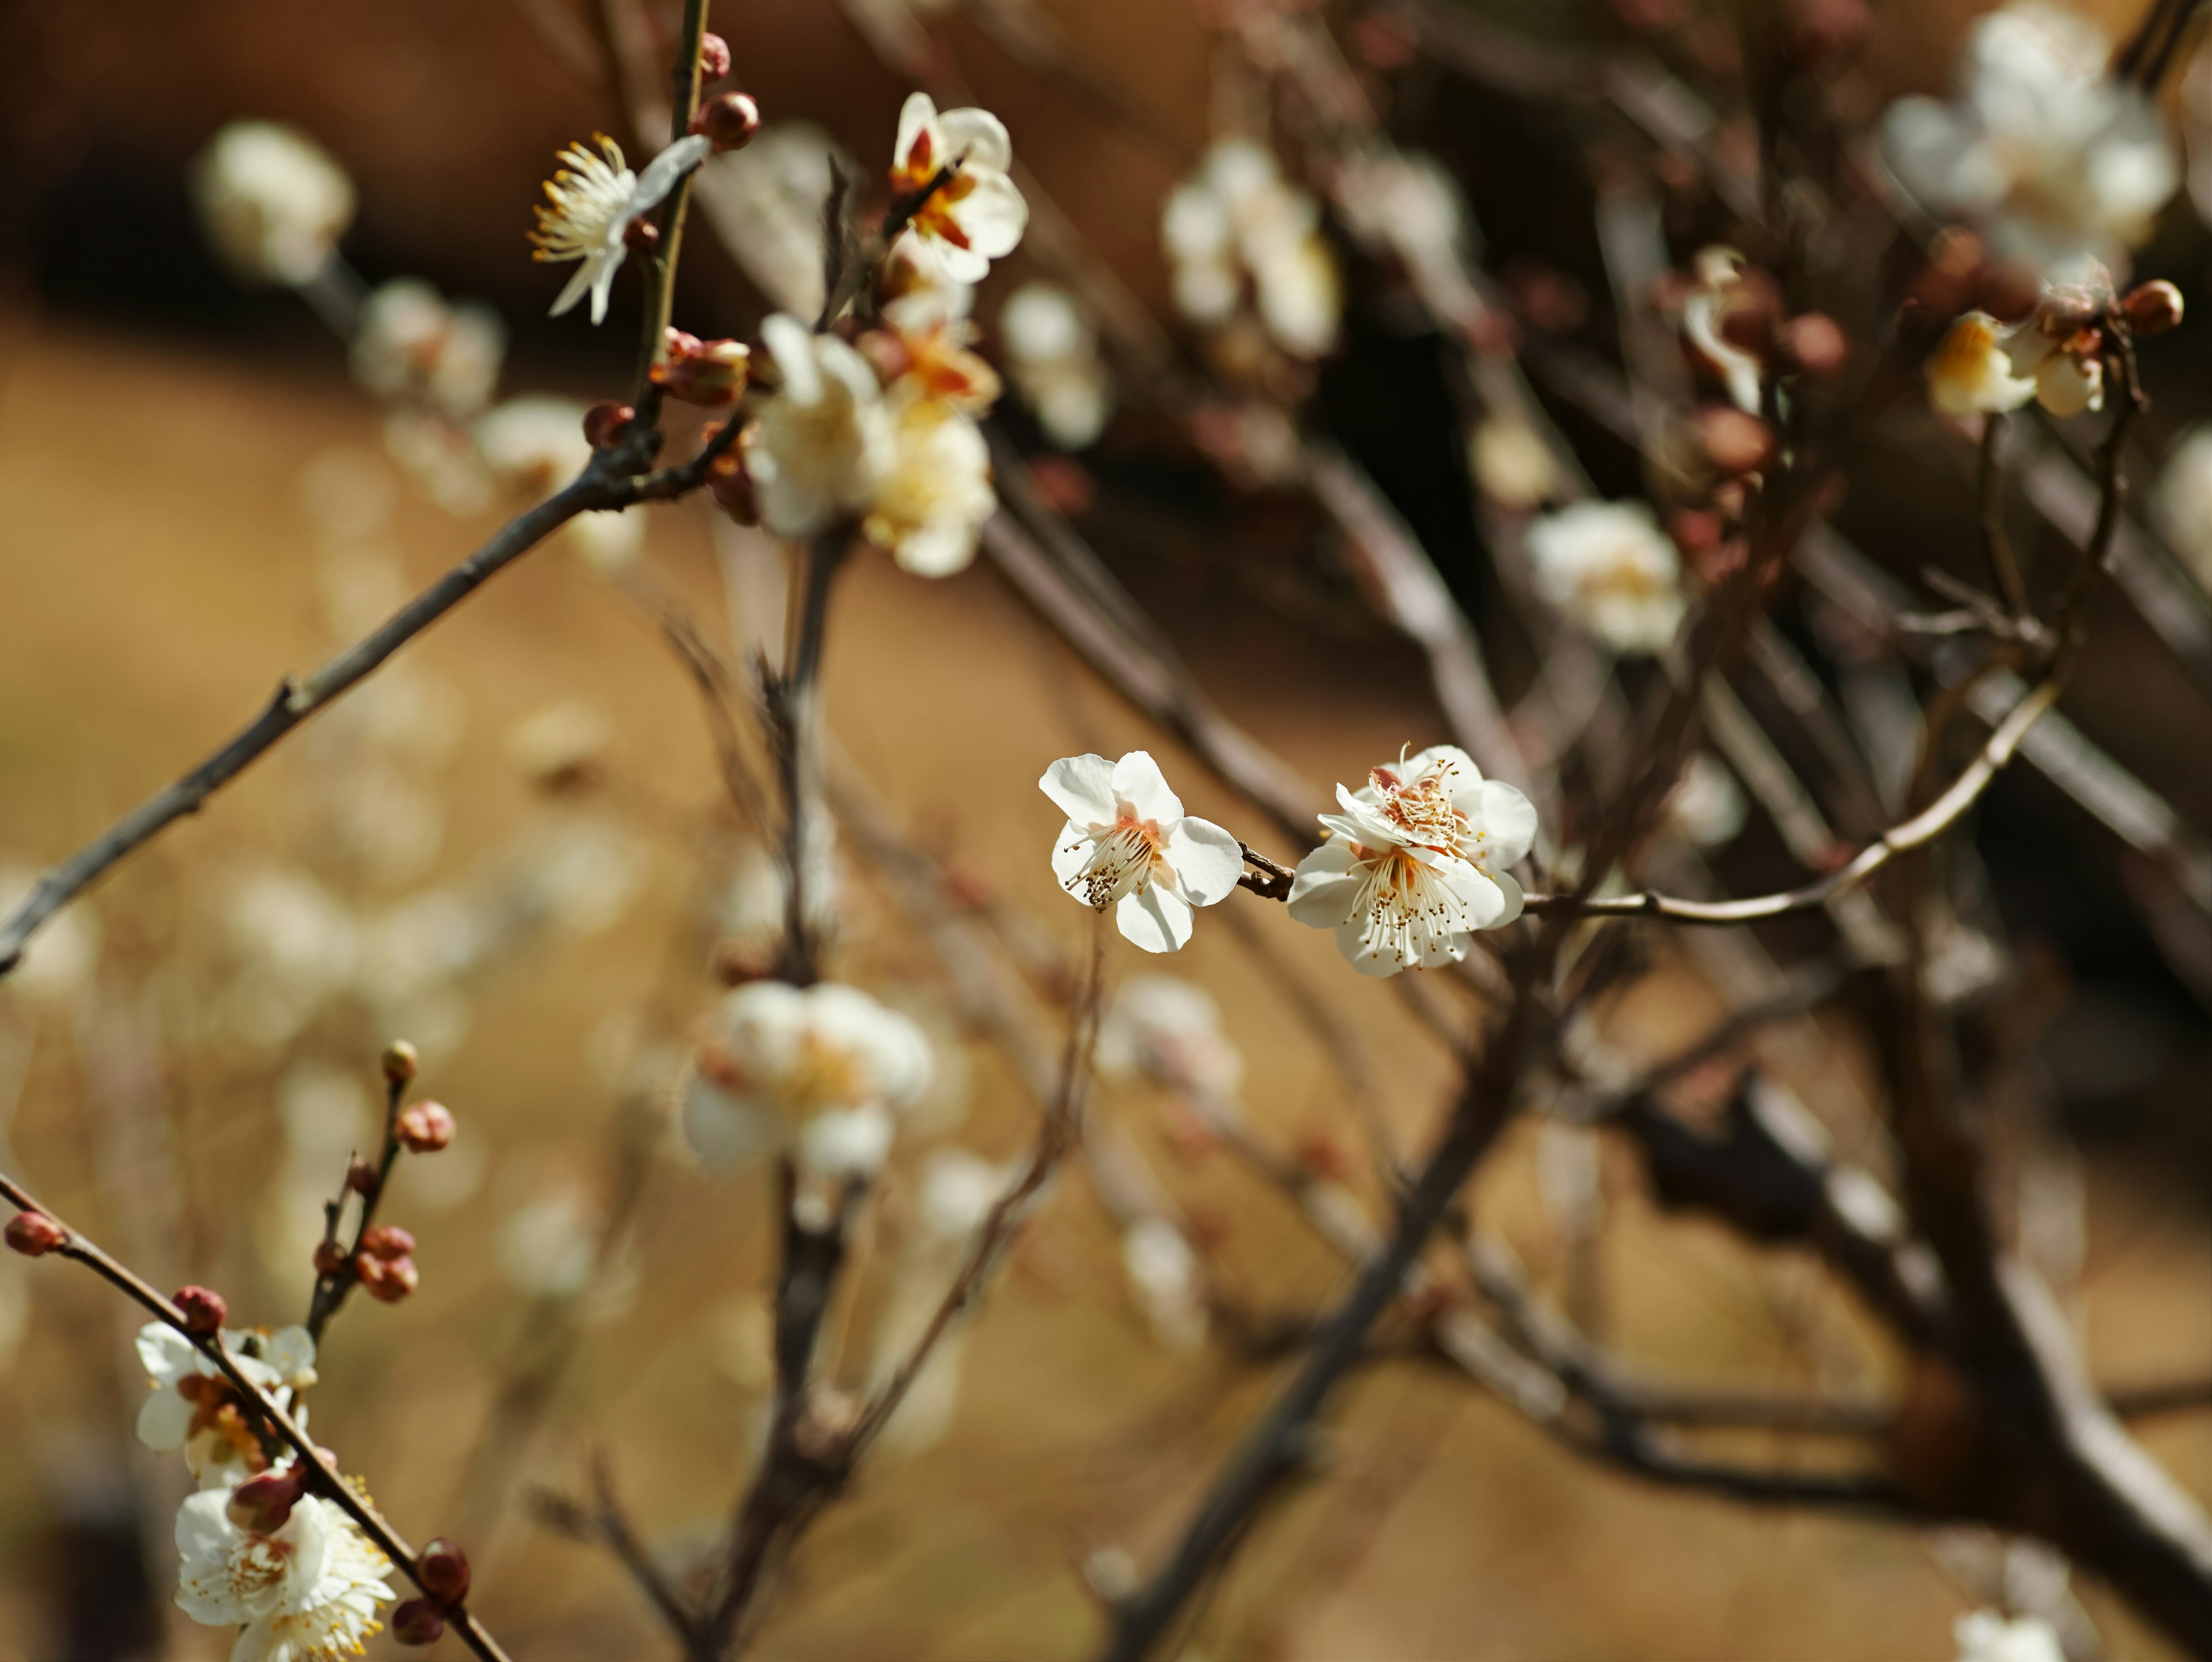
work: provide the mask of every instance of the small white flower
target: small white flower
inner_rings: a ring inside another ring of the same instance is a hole
[[[945,576],[963,569],[974,560],[979,528],[997,509],[988,442],[973,418],[943,399],[909,393],[896,399],[890,465],[871,497],[862,529],[872,542],[890,551],[899,565],[918,575]]]
[[[2061,7],[2028,0],[1986,15],[1973,27],[1958,76],[1958,100],[1948,106],[1921,96],[1899,100],[1884,118],[1884,149],[1900,180],[1930,209],[1973,216],[2006,256],[2045,264],[2087,251],[2107,260],[2147,235],[2152,217],[2179,183],[2179,167],[2160,114],[2141,91],[2108,78],[2109,45],[2093,21]]]
[[[963,1245],[1006,1192],[1012,1180],[1008,1171],[962,1148],[948,1147],[933,1150],[921,1169],[918,1187],[918,1221],[933,1242]]]
[[[483,408],[496,386],[505,345],[505,330],[495,312],[480,304],[448,304],[430,284],[414,278],[398,278],[380,286],[363,305],[350,356],[356,379],[379,398],[423,404],[454,417],[467,417]]]
[[[915,210],[908,228],[940,264],[946,275],[959,283],[977,283],[988,274],[990,261],[1012,253],[1027,225],[1028,205],[1009,175],[1012,161],[1011,139],[1000,119],[977,107],[939,112],[928,94],[916,91],[902,108],[890,174],[895,198],[919,197],[949,164],[956,172]]]
[[[1650,508],[1644,503],[1584,502],[1540,518],[1530,526],[1526,540],[1538,594],[1581,628],[1617,653],[1657,654],[1671,642],[1686,610],[1679,583],[1679,559],[1673,544],[1661,530]]]
[[[1194,983],[1164,975],[1133,975],[1120,989],[1100,1026],[1096,1044],[1096,1062],[1101,1074],[1107,1078],[1148,1078],[1175,1089],[1195,1091],[1218,1097],[1233,1096],[1243,1081],[1243,1063],[1241,1055],[1221,1031],[1218,1007],[1210,994]]]
[[[1708,850],[1724,847],[1741,831],[1747,818],[1747,806],[1742,792],[1726,767],[1705,751],[1693,753],[1666,801],[1665,813],[1671,826],[1694,846]]]
[[[604,320],[615,275],[626,257],[629,225],[659,204],[684,176],[710,152],[710,140],[696,134],[676,141],[656,155],[641,175],[629,169],[619,145],[603,135],[594,135],[599,155],[578,142],[559,155],[565,166],[544,187],[550,205],[538,205],[533,258],[549,264],[578,260],[581,265],[550,307],[550,315],[562,315],[590,292],[593,324]]]
[[[1523,892],[1509,871],[1529,852],[1537,827],[1534,808],[1520,791],[1500,782],[1485,780],[1464,751],[1440,746],[1370,770],[1370,782],[1357,793],[1338,785],[1341,814],[1318,817],[1329,838],[1300,861],[1289,900],[1291,915],[1304,924],[1333,930],[1340,953],[1362,974],[1384,977],[1410,967],[1432,968],[1464,959],[1472,933],[1510,923],[1522,914]]]
[[[1469,442],[1469,467],[1482,493],[1500,507],[1514,512],[1534,512],[1558,492],[1560,484],[1559,469],[1550,448],[1531,427],[1517,418],[1492,417],[1484,420],[1476,429]]]
[[[1096,754],[1056,759],[1039,781],[1040,788],[1068,818],[1053,850],[1052,867],[1063,889],[1097,911],[1115,908],[1118,929],[1131,942],[1153,953],[1177,951],[1191,939],[1193,908],[1217,904],[1234,891],[1243,870],[1242,847],[1228,831],[1205,819],[1188,816],[1149,753],[1137,750],[1112,763]]]
[[[811,536],[842,515],[861,513],[895,464],[897,451],[892,415],[885,405],[874,370],[855,349],[836,336],[811,333],[797,319],[778,313],[763,321],[762,338],[782,382],[780,390],[765,402],[744,451],[764,525],[781,536]]]
[[[2064,1662],[2063,1651],[2051,1624],[2038,1617],[2023,1616],[2008,1620],[1996,1611],[1984,1610],[1959,1617],[1954,1623],[1954,1639],[1959,1647],[1958,1662]]]
[[[2059,417],[2103,408],[2102,364],[2091,350],[2055,338],[2040,325],[2039,314],[2014,326],[2004,326],[1985,313],[1973,310],[1958,318],[1923,367],[1931,405],[1941,413],[1958,417],[2011,411],[2034,400]]]
[[[231,1662],[337,1662],[362,1654],[364,1641],[380,1630],[380,1607],[392,1601],[389,1562],[339,1507],[315,1495],[297,1500],[283,1525],[267,1535],[242,1530],[228,1514],[228,1492],[207,1489],[185,1500],[174,1526],[180,1574],[176,1602],[193,1620],[210,1626],[242,1628],[231,1653]]]
[[[1015,291],[1000,314],[1000,332],[1015,380],[1051,442],[1065,450],[1079,450],[1093,443],[1103,431],[1113,405],[1113,384],[1098,355],[1096,332],[1071,295],[1054,284],[1032,281]]]
[[[1758,358],[1728,342],[1721,332],[1721,323],[1740,283],[1745,260],[1735,249],[1716,246],[1700,251],[1694,266],[1698,282],[1683,300],[1682,332],[1721,376],[1734,403],[1748,414],[1759,415],[1760,408],[1761,368]]]
[[[192,182],[199,214],[216,252],[236,272],[251,278],[296,287],[312,281],[327,263],[336,241],[352,221],[357,204],[354,186],[343,171],[319,145],[293,128],[267,121],[240,121],[223,127],[200,154],[193,166]]]
[[[1197,1257],[1181,1231],[1163,1217],[1147,1215],[1126,1230],[1122,1243],[1123,1266],[1139,1304],[1159,1341],[1173,1348],[1190,1349],[1203,1342],[1207,1320]]]
[[[2203,587],[2212,591],[2212,425],[2201,425],[2188,431],[2168,454],[2153,492],[2153,511],[2161,532]]]
[[[154,1387],[138,1413],[136,1429],[141,1441],[157,1452],[183,1452],[188,1465],[207,1488],[227,1488],[269,1465],[234,1385],[180,1332],[163,1323],[149,1323],[138,1333],[136,1349]],[[314,1383],[314,1344],[303,1328],[295,1326],[276,1331],[223,1330],[220,1340],[244,1377],[305,1425],[306,1410],[294,1406],[295,1392]]]
[[[855,988],[827,982],[805,989],[766,980],[738,989],[728,995],[683,1105],[684,1131],[694,1149],[709,1168],[722,1168],[795,1141],[803,1160],[830,1172],[852,1173],[879,1166],[890,1141],[892,1115],[913,1105],[927,1087],[933,1068],[928,1040],[914,1021]]]
[[[1250,139],[1230,137],[1212,146],[1194,177],[1172,191],[1163,210],[1162,237],[1172,269],[1176,306],[1193,322],[1210,326],[1225,322],[1234,312],[1249,273],[1260,320],[1279,346],[1297,357],[1324,356],[1334,344],[1341,305],[1340,283],[1334,259],[1320,233],[1320,207],[1314,197],[1282,180],[1273,153]]]

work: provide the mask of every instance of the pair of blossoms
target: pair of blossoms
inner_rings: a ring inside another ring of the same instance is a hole
[[[2143,283],[2122,297],[2116,296],[2109,274],[2101,265],[2084,260],[2065,269],[2063,277],[2047,283],[2029,316],[2010,326],[1981,310],[1968,311],[1953,323],[1924,368],[1930,403],[1940,413],[1958,418],[2007,412],[2035,402],[2055,417],[2068,417],[2104,408],[2104,357],[2113,322],[2121,321],[2132,338],[2156,335],[2177,326],[2183,318],[2183,298],[2173,284],[2161,280]]]
[[[1532,848],[1538,824],[1532,803],[1515,787],[1483,778],[1464,751],[1442,745],[1375,768],[1359,791],[1337,786],[1340,813],[1318,816],[1328,837],[1299,862],[1287,898],[1291,914],[1304,924],[1332,930],[1340,953],[1362,974],[1385,977],[1410,967],[1432,968],[1464,959],[1474,933],[1512,922],[1522,911],[1523,892],[1510,872]],[[1120,933],[1139,947],[1155,953],[1178,951],[1191,939],[1194,909],[1219,903],[1238,886],[1245,862],[1240,842],[1212,822],[1187,815],[1150,754],[1139,750],[1110,763],[1097,754],[1060,758],[1045,771],[1039,788],[1068,818],[1052,850],[1053,870],[1063,890],[1099,913],[1112,909]]]
[[[1020,241],[1028,207],[1009,175],[1012,142],[999,119],[979,108],[939,112],[927,94],[913,94],[902,108],[889,178],[895,207],[908,217],[884,265],[880,327],[855,330],[851,340],[777,313],[761,326],[773,390],[714,477],[714,495],[725,509],[788,538],[806,538],[851,520],[908,569],[927,576],[950,575],[973,560],[978,527],[996,510],[987,442],[974,417],[998,399],[998,375],[968,347],[969,289]],[[599,138],[600,155],[574,145],[538,211],[538,258],[582,262],[552,308],[557,315],[591,295],[594,323],[604,318],[612,279],[649,214],[720,143],[704,131],[672,143],[640,174],[629,172],[612,140]],[[741,385],[744,349],[732,343],[702,343],[671,332],[672,351],[657,380],[680,398],[694,369],[704,369],[705,403],[728,402]]]

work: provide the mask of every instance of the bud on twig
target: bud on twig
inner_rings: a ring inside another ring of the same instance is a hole
[[[633,253],[646,253],[656,250],[662,236],[659,225],[648,218],[641,216],[629,221],[623,232],[624,245]]]
[[[6,1242],[12,1250],[27,1257],[40,1257],[65,1244],[68,1233],[52,1218],[40,1212],[27,1210],[19,1213],[8,1222],[4,1232]]]
[[[349,1256],[344,1248],[336,1241],[326,1239],[317,1245],[313,1258],[313,1267],[319,1276],[326,1277],[337,1274],[347,1262]]]
[[[2120,303],[2120,308],[2134,334],[2142,337],[2165,332],[2179,326],[2183,320],[2184,304],[2181,292],[2170,282],[2157,280],[2142,284],[2130,292]]]
[[[363,1233],[361,1243],[362,1250],[374,1257],[388,1260],[408,1257],[416,1250],[416,1240],[409,1231],[396,1226],[379,1224]]]
[[[426,1099],[410,1105],[399,1114],[395,1128],[397,1140],[411,1153],[425,1154],[441,1150],[449,1144],[455,1132],[455,1121],[451,1112],[438,1102]]]
[[[1824,377],[1837,373],[1845,365],[1850,355],[1850,342],[1839,323],[1825,314],[1808,312],[1782,325],[1777,343],[1784,365],[1790,369],[1815,377]]]
[[[402,1085],[410,1082],[416,1075],[419,1067],[419,1056],[416,1048],[410,1043],[403,1039],[392,1042],[381,1055],[381,1068],[385,1078],[392,1084]]]
[[[225,1510],[231,1522],[248,1533],[264,1535],[275,1532],[287,1522],[296,1503],[306,1493],[306,1470],[297,1461],[284,1471],[265,1471],[242,1482],[234,1490]]]
[[[666,329],[665,355],[649,371],[649,380],[672,398],[703,407],[718,407],[732,402],[744,391],[750,368],[750,348],[736,339],[704,340],[672,327]]]
[[[356,1154],[349,1161],[345,1180],[345,1187],[355,1192],[367,1196],[376,1189],[379,1180],[379,1171],[376,1164]]]
[[[402,1602],[393,1610],[391,1619],[391,1629],[395,1641],[404,1646],[425,1647],[434,1643],[444,1634],[446,1624],[443,1616],[433,1604],[426,1599],[416,1598]]]
[[[744,148],[758,132],[762,121],[756,101],[747,94],[732,92],[722,94],[703,103],[690,121],[690,132],[708,137],[715,152],[728,152]]]
[[[210,1335],[218,1332],[227,1318],[227,1306],[221,1295],[206,1288],[192,1285],[179,1289],[173,1296],[172,1301],[183,1317],[186,1332],[196,1335]]]
[[[1715,468],[1723,475],[1733,477],[1759,471],[1771,463],[1775,451],[1772,436],[1764,422],[1733,407],[1716,406],[1699,411],[1692,420],[1699,445]]]
[[[594,449],[608,447],[619,441],[635,419],[636,412],[632,406],[611,401],[601,401],[591,406],[583,418],[583,433]]]
[[[418,1284],[419,1274],[411,1258],[404,1257],[386,1260],[363,1251],[356,1256],[353,1267],[362,1286],[374,1300],[389,1304],[397,1304],[412,1294]]]
[[[698,58],[700,76],[703,82],[719,80],[729,74],[732,61],[730,47],[723,38],[710,31],[702,35]]]
[[[471,1569],[467,1555],[459,1543],[442,1537],[428,1542],[418,1553],[416,1568],[416,1580],[427,1593],[447,1607],[457,1605],[466,1597],[471,1583]]]
[[[718,455],[708,469],[708,492],[718,507],[737,523],[748,526],[759,524],[760,515],[755,484],[741,456],[734,447]]]

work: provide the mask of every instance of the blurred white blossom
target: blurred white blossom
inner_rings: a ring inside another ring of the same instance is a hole
[[[823,204],[831,188],[833,160],[850,179],[856,169],[823,130],[803,121],[769,124],[744,149],[709,156],[695,179],[694,196],[757,286],[780,310],[803,317],[817,315],[823,302]]]
[[[550,205],[537,206],[538,228],[532,233],[535,259],[551,263],[582,262],[550,309],[552,316],[562,315],[589,293],[594,326],[605,320],[614,277],[627,255],[626,234],[633,222],[661,204],[683,176],[710,152],[710,140],[696,134],[678,139],[659,153],[640,174],[630,171],[616,141],[599,134],[597,155],[580,142],[559,154],[565,166],[544,186]]]
[[[1713,850],[1726,846],[1741,831],[1747,819],[1747,804],[1742,791],[1725,765],[1705,751],[1692,753],[1666,801],[1665,812],[1669,826],[1695,847]]]
[[[973,284],[987,276],[990,261],[1012,253],[1026,226],[1029,207],[1008,174],[1012,165],[1011,140],[1002,122],[985,109],[965,108],[939,112],[928,94],[915,91],[902,106],[890,172],[890,186],[896,199],[910,200],[926,192],[942,169],[951,166],[954,174],[915,208],[906,234],[918,240],[954,281]]]
[[[1122,1263],[1139,1307],[1160,1342],[1174,1349],[1192,1349],[1204,1342],[1208,1314],[1197,1256],[1181,1231],[1164,1217],[1146,1215],[1125,1229],[1122,1239]]]
[[[1149,953],[1177,952],[1191,939],[1193,908],[1215,904],[1232,893],[1243,870],[1241,846],[1229,832],[1207,820],[1188,815],[1147,752],[1127,752],[1114,764],[1095,754],[1056,759],[1039,781],[1040,789],[1068,817],[1051,854],[1053,869],[1063,890],[1097,912],[1114,908],[1118,928],[1124,937]]]
[[[1260,320],[1276,344],[1296,357],[1312,358],[1325,355],[1335,344],[1341,304],[1340,283],[1334,259],[1320,232],[1321,209],[1315,197],[1283,180],[1272,150],[1249,138],[1218,140],[1205,155],[1195,174],[1172,191],[1164,208],[1161,236],[1172,268],[1174,302],[1190,321],[1209,327],[1226,323],[1237,309],[1249,274]]]
[[[197,1622],[240,1630],[232,1652],[233,1662],[331,1662],[362,1653],[364,1641],[380,1630],[379,1612],[394,1596],[386,1580],[391,1563],[337,1505],[309,1494],[296,1500],[281,1525],[266,1535],[244,1529],[231,1515],[228,1494],[212,1490],[188,1497],[178,1513],[174,1533],[180,1580],[175,1602]]]
[[[1613,651],[1625,654],[1657,654],[1671,642],[1687,608],[1680,588],[1678,553],[1648,506],[1639,502],[1581,502],[1537,519],[1528,528],[1526,542],[1538,593],[1573,623]]]
[[[1885,152],[1901,182],[1930,209],[1975,219],[2002,254],[2040,265],[2086,252],[2109,261],[2146,236],[2153,216],[2180,183],[2174,149],[2157,110],[2141,92],[2107,76],[2110,44],[2094,23],[2077,13],[2038,0],[2023,0],[1982,17],[1969,33],[1952,104],[1912,96],[1891,107],[1882,126]]]
[[[778,313],[763,320],[761,337],[781,385],[766,401],[745,445],[744,460],[753,478],[763,521],[770,530],[787,537],[812,536],[840,516],[862,512],[896,460],[893,424],[873,368],[853,346],[834,335],[812,333],[795,318]]]
[[[1499,507],[1516,512],[1532,512],[1554,496],[1560,487],[1560,471],[1549,447],[1527,423],[1512,417],[1489,417],[1480,423],[1469,441],[1469,468],[1481,492]]]
[[[2189,430],[2168,452],[2154,490],[2153,510],[2160,529],[2204,589],[2212,592],[2212,425],[2199,425]]]
[[[500,484],[535,500],[552,494],[570,483],[589,463],[593,451],[582,429],[586,407],[579,401],[552,395],[526,394],[503,402],[477,419],[472,429],[483,461]],[[562,528],[566,542],[602,569],[617,566],[640,548],[645,533],[642,513],[607,510],[578,514]]]
[[[1958,1662],[2064,1662],[2064,1653],[2053,1628],[2039,1617],[2024,1616],[2008,1619],[1996,1611],[1984,1610],[1959,1617],[1954,1623],[1954,1638],[1959,1648]]]
[[[142,1326],[135,1347],[153,1387],[138,1412],[136,1428],[139,1440],[157,1452],[182,1452],[203,1489],[218,1492],[267,1467],[268,1462],[234,1387],[185,1336],[163,1321]],[[243,1378],[305,1424],[307,1411],[295,1403],[295,1394],[315,1383],[315,1345],[304,1329],[295,1325],[272,1333],[264,1330],[222,1330],[219,1337]]]
[[[350,350],[353,373],[363,387],[380,399],[422,405],[457,419],[474,415],[488,404],[496,387],[505,350],[506,329],[494,309],[476,302],[449,303],[428,282],[400,277],[380,285],[363,304]]]
[[[250,120],[233,123],[219,131],[193,163],[191,181],[201,220],[217,253],[241,277],[292,286],[306,285],[321,271],[356,210],[356,194],[351,180],[326,152],[300,131],[278,123]]]
[[[2037,401],[2053,415],[2063,417],[2103,407],[2102,365],[2091,351],[2069,349],[2070,344],[2055,339],[2033,318],[2008,328],[1984,312],[1973,311],[1962,315],[1953,325],[1923,368],[1931,405],[1941,413],[1954,417],[2000,413]]]
[[[1722,321],[1742,284],[1744,257],[1734,248],[1713,245],[1700,251],[1694,265],[1696,282],[1682,301],[1682,332],[1722,379],[1733,402],[1747,413],[1759,415],[1761,403],[1761,367],[1759,358],[1729,342],[1721,332]]]
[[[999,315],[999,334],[1014,380],[1048,439],[1063,450],[1080,450],[1095,442],[1103,429],[1113,405],[1113,383],[1099,356],[1096,332],[1071,295],[1054,284],[1032,281],[1012,294]]]
[[[1218,1008],[1211,995],[1195,983],[1162,975],[1133,975],[1120,988],[1099,1026],[1095,1048],[1095,1062],[1102,1075],[1111,1080],[1146,1079],[1174,1089],[1222,1097],[1232,1096],[1242,1084],[1244,1065],[1241,1054],[1221,1030]]]
[[[921,576],[949,575],[972,563],[979,527],[997,509],[988,443],[974,419],[940,399],[918,394],[898,399],[891,429],[891,464],[871,496],[863,527],[871,541],[891,552],[898,565]]]
[[[497,1233],[495,1249],[498,1265],[511,1285],[534,1298],[571,1298],[589,1286],[597,1263],[598,1239],[603,1221],[601,1208],[585,1188],[572,1181],[556,1178],[532,1187],[514,1202]]]

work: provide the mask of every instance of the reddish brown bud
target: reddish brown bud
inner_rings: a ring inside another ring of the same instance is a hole
[[[392,1305],[401,1301],[416,1291],[420,1276],[412,1259],[404,1257],[386,1260],[364,1251],[355,1256],[354,1269],[363,1288],[377,1300]]]
[[[208,1288],[194,1285],[183,1288],[173,1294],[172,1300],[183,1318],[186,1331],[195,1335],[210,1335],[218,1331],[227,1318],[227,1306],[221,1295]]]
[[[627,431],[636,417],[633,406],[610,401],[601,401],[591,406],[583,418],[583,433],[594,449],[608,447],[619,441]]]
[[[718,455],[708,469],[708,491],[715,503],[737,523],[748,526],[758,524],[760,516],[754,483],[740,455],[734,447]]]
[[[672,398],[704,407],[718,407],[733,402],[744,390],[750,369],[750,349],[735,339],[703,340],[672,327],[666,330],[664,356],[649,371],[649,380]]]
[[[231,1522],[248,1533],[268,1535],[283,1526],[306,1491],[306,1470],[297,1462],[283,1472],[264,1471],[240,1483],[234,1490],[225,1510]]]
[[[471,1585],[471,1569],[467,1555],[459,1543],[442,1537],[428,1542],[418,1553],[415,1579],[428,1595],[449,1608],[465,1600]]]
[[[388,1260],[408,1257],[416,1249],[415,1239],[409,1231],[397,1226],[380,1225],[371,1227],[363,1233],[361,1243],[362,1250],[374,1257]]]
[[[27,1210],[19,1213],[8,1222],[4,1233],[7,1244],[13,1250],[27,1257],[42,1256],[65,1244],[68,1233],[52,1218],[40,1212]]]
[[[1733,477],[1759,471],[1771,461],[1775,451],[1772,436],[1764,422],[1731,406],[1713,406],[1698,411],[1692,423],[1700,447],[1715,468],[1723,475]]]
[[[2140,337],[2163,333],[2179,326],[2184,318],[2184,301],[2180,291],[2170,282],[2157,280],[2142,284],[2126,295],[2119,307],[2134,334]]]
[[[380,1064],[385,1079],[394,1084],[402,1085],[412,1081],[419,1070],[419,1056],[415,1046],[404,1039],[392,1041],[381,1055]]]
[[[398,1143],[411,1153],[425,1154],[444,1149],[451,1141],[456,1129],[453,1116],[444,1105],[433,1100],[424,1100],[411,1105],[400,1113],[394,1129]]]
[[[702,82],[719,81],[729,73],[732,61],[730,47],[723,38],[709,31],[702,35],[698,58],[699,70]]]
[[[648,218],[641,216],[629,221],[623,230],[624,246],[633,253],[646,253],[657,249],[661,235],[659,226]]]
[[[391,1618],[391,1631],[395,1641],[404,1646],[425,1647],[434,1643],[444,1634],[446,1623],[443,1616],[435,1606],[427,1599],[415,1598],[402,1602],[393,1610]]]
[[[337,1274],[346,1263],[349,1256],[344,1248],[334,1240],[325,1240],[318,1245],[313,1254],[313,1263],[318,1275],[326,1277]]]
[[[1318,1130],[1300,1138],[1296,1148],[1296,1158],[1299,1166],[1312,1178],[1339,1182],[1346,1181],[1352,1174],[1353,1162],[1341,1141],[1326,1130]]]
[[[758,132],[762,121],[755,100],[745,94],[729,91],[703,102],[690,121],[690,132],[708,137],[715,152],[733,151],[745,147]]]
[[[349,1161],[345,1180],[345,1187],[352,1191],[366,1195],[374,1191],[379,1184],[379,1167],[374,1163],[356,1154]]]
[[[1668,518],[1668,527],[1673,539],[1684,553],[1693,557],[1709,553],[1719,546],[1723,538],[1725,527],[1718,514],[1702,509],[1684,508],[1676,511]]]
[[[1838,372],[1849,360],[1850,348],[1848,338],[1838,321],[1825,314],[1809,313],[1785,322],[1778,331],[1778,348],[1787,368],[1816,377],[1825,377]]]

